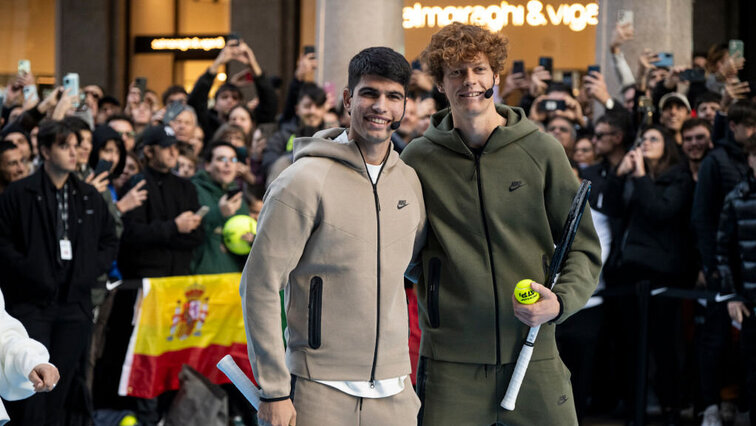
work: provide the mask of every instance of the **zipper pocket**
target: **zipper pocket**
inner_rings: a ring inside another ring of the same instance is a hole
[[[440,260],[437,258],[432,258],[429,263],[429,288],[427,296],[427,301],[430,324],[431,328],[438,328],[440,324],[439,311],[439,302],[440,264]]]
[[[322,299],[322,286],[323,282],[321,277],[316,276],[311,279],[308,309],[309,310],[308,327],[308,344],[313,349],[318,349],[321,344],[321,321]]]

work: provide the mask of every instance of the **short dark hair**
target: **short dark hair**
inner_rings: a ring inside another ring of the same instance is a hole
[[[196,166],[200,159],[194,153],[194,147],[185,142],[178,141],[176,145],[178,149],[178,155],[185,157],[192,161]]]
[[[240,89],[236,85],[229,83],[223,83],[217,90],[213,99],[217,100],[220,95],[225,92],[230,91],[234,93],[241,100],[245,99]]]
[[[110,95],[105,95],[100,99],[98,101],[98,108],[102,108],[103,106],[107,104],[111,104],[120,107],[121,105],[117,98],[114,97]]]
[[[50,149],[53,144],[60,145],[65,144],[65,143],[70,135],[76,135],[76,132],[68,125],[61,121],[49,120],[45,120],[40,123],[37,138],[40,149],[43,147]]]
[[[351,94],[363,76],[374,75],[399,83],[403,86],[405,94],[407,92],[412,71],[410,66],[405,57],[392,49],[385,47],[371,47],[362,50],[351,59],[348,68],[348,89]]]
[[[746,123],[747,124],[756,124],[756,105],[750,100],[739,100],[730,106],[727,112],[728,122],[732,122],[736,124]]]
[[[13,143],[9,141],[3,141],[0,141],[0,156],[6,152],[7,151],[9,151],[13,149],[18,149],[18,146]]]
[[[86,122],[82,119],[78,117],[72,116],[68,116],[61,121],[70,129],[75,133],[78,143],[81,143],[82,136],[80,131],[86,130],[92,132],[92,130]]]
[[[618,111],[608,111],[595,122],[595,126],[603,122],[617,131],[622,132],[623,137],[622,142],[624,148],[628,149],[632,143],[634,134],[633,136],[631,128],[631,119],[629,113]]]
[[[696,110],[702,103],[720,103],[722,98],[723,97],[719,94],[711,91],[707,91],[697,96],[695,106]]]
[[[184,87],[179,85],[172,85],[165,90],[162,94],[162,102],[164,106],[167,105],[169,97],[176,94],[185,94],[188,98],[188,94]]]
[[[298,93],[297,100],[298,104],[303,98],[307,97],[311,99],[317,106],[323,106],[326,101],[326,93],[321,87],[314,83],[310,82],[307,82],[303,84]]]
[[[116,114],[109,116],[106,121],[106,124],[109,124],[110,122],[120,120],[129,122],[131,125],[133,129],[134,125],[134,121],[131,117],[124,114]]]
[[[680,134],[682,134],[689,130],[693,129],[693,128],[701,126],[706,128],[710,136],[713,130],[711,125],[708,120],[696,117],[697,118],[690,118],[684,121],[681,128]]]
[[[570,97],[574,97],[571,87],[561,82],[551,82],[548,86],[545,92],[547,95],[551,93],[558,92],[562,92],[567,93]]]
[[[222,140],[218,140],[211,143],[211,144],[205,152],[205,159],[206,163],[211,163],[213,156],[213,151],[217,148],[222,146],[227,147],[233,150],[236,157],[238,158],[237,148],[229,142]]]

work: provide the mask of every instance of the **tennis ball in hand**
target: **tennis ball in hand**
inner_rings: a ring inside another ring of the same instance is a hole
[[[540,294],[531,288],[531,283],[535,282],[530,279],[523,279],[516,284],[514,291],[514,295],[518,302],[522,304],[533,304],[540,298]]]

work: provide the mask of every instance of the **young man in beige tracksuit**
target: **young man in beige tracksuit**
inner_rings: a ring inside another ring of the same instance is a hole
[[[312,137],[295,140],[294,163],[271,184],[265,198],[257,234],[242,276],[241,289],[251,365],[261,390],[261,404],[257,417],[266,425],[414,425],[420,404],[409,380],[408,324],[403,273],[424,240],[425,213],[421,187],[415,172],[403,163],[391,148],[390,137],[402,115],[411,69],[403,56],[388,48],[368,48],[356,55],[349,64],[349,83],[344,92],[344,104],[351,116],[350,129],[326,129]],[[288,325],[285,349],[281,329],[279,290],[284,289]]]

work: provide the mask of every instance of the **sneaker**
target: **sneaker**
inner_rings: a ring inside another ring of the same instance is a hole
[[[702,421],[701,426],[722,426],[722,422],[719,415],[719,409],[717,405],[713,404],[707,407],[703,413],[703,417]]]

